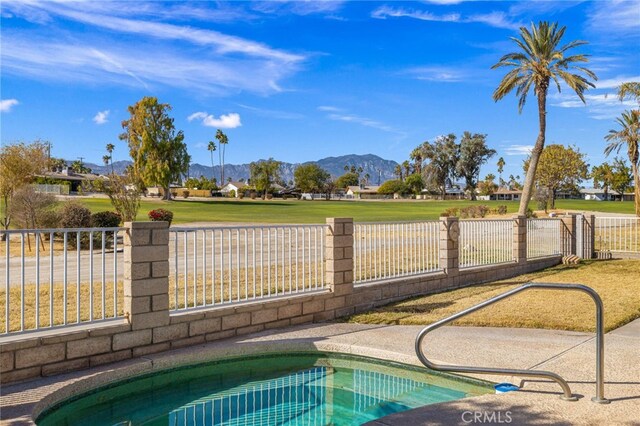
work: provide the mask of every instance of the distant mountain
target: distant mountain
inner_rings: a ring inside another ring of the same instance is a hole
[[[387,160],[372,154],[360,155],[352,154],[343,156],[323,158],[317,161],[306,162],[301,164],[317,164],[328,172],[335,178],[345,173],[344,166],[363,167],[362,176],[369,175],[369,183],[374,184],[394,178],[394,170],[398,162]],[[230,177],[234,180],[250,178],[249,164],[225,164],[225,178]],[[194,177],[203,176],[220,178],[220,166],[214,166],[212,171],[212,167],[195,163],[190,165],[189,176]],[[281,170],[281,176],[286,183],[293,181],[294,171],[301,163],[289,163],[283,162]],[[89,163],[84,164],[96,174],[106,174],[111,172],[111,166],[100,165]],[[113,163],[113,170],[117,173],[122,174],[131,161],[118,161]]]

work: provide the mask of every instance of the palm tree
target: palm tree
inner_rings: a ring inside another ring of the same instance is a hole
[[[412,150],[410,154],[410,158],[413,162],[413,169],[414,173],[421,174],[422,172],[423,155],[422,151],[421,146],[419,146]]]
[[[111,166],[111,171],[112,175],[114,173],[112,155],[113,151],[115,148],[114,144],[109,143],[106,145],[106,149],[109,155],[109,159]],[[106,162],[105,165],[107,165]]]
[[[213,152],[216,151],[216,145],[213,141],[209,141],[208,143],[207,150],[210,151],[211,162],[212,168],[212,180],[213,178],[213,170],[214,166],[213,159]]]
[[[108,155],[104,155],[103,157],[103,161],[106,167],[107,165],[108,167],[110,160],[110,156]]]
[[[399,180],[402,180],[403,170],[401,165],[399,164],[397,164],[394,169],[394,173]]]
[[[638,168],[640,160],[640,149],[639,145],[640,135],[640,111],[636,110],[623,112],[621,117],[617,118],[616,121],[620,126],[619,130],[611,129],[605,138],[609,143],[604,151],[607,156],[614,151],[619,152],[622,146],[626,144],[628,156],[631,163],[633,178],[634,176],[635,209],[636,215],[640,217],[640,178]]]
[[[519,209],[520,216],[526,214],[528,204],[531,197],[539,158],[544,147],[546,134],[546,102],[549,86],[552,79],[560,93],[560,80],[564,81],[585,104],[584,91],[595,86],[589,79],[597,80],[596,75],[588,69],[575,64],[588,62],[587,56],[582,54],[564,55],[568,50],[586,44],[586,41],[574,40],[560,47],[559,45],[567,27],[558,28],[558,24],[541,21],[536,25],[531,23],[531,31],[524,27],[520,27],[520,39],[511,36],[512,41],[519,47],[520,51],[506,54],[491,68],[509,67],[513,68],[505,75],[493,94],[494,101],[498,101],[514,90],[519,98],[518,107],[520,113],[526,102],[527,95],[531,87],[538,101],[539,133],[531,155]],[[570,72],[573,68],[586,76]]]
[[[220,148],[219,153],[220,162],[221,168],[221,183],[224,184],[224,157],[226,145],[228,144],[228,137],[218,128],[215,136],[219,143]]]
[[[497,166],[497,170],[499,174],[500,180],[502,183],[502,175],[504,168],[505,164],[506,164],[504,159],[505,158],[501,157],[498,159]]]

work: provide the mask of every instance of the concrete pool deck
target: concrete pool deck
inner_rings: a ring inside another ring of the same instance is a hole
[[[444,327],[433,332],[427,339],[427,356],[433,360],[453,364],[549,370],[558,373],[568,381],[573,391],[580,399],[576,402],[566,402],[559,398],[561,392],[557,383],[529,380],[521,391],[499,395],[491,394],[427,406],[382,418],[368,424],[373,426],[394,425],[516,424],[595,425],[609,424],[640,425],[640,319],[605,335],[605,395],[612,403],[604,406],[590,401],[595,394],[595,334],[549,330],[478,327]],[[0,391],[0,419],[3,424],[33,424],[32,417],[53,404],[75,394],[119,379],[183,364],[199,363],[211,359],[257,353],[313,350],[348,353],[420,365],[414,353],[414,339],[421,326],[389,326],[334,323],[321,323],[268,331],[185,348],[85,370],[2,387]],[[519,377],[475,376],[496,382],[506,381],[519,384]]]

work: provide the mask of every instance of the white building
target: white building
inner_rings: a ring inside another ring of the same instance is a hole
[[[236,199],[239,195],[239,191],[243,188],[247,186],[247,184],[243,182],[232,181],[224,185],[220,191],[220,192],[226,196],[232,191],[234,191]]]

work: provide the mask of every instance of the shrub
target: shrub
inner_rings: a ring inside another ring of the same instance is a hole
[[[253,201],[254,200],[257,198],[257,193],[255,191],[251,191],[250,193],[250,197]]]
[[[171,194],[173,198],[176,198],[178,194],[177,191],[171,191]]]
[[[287,199],[287,194],[282,194],[282,199],[285,200]]]
[[[504,215],[507,214],[507,206],[505,205],[499,205],[497,209],[497,213],[500,215]]]
[[[103,212],[98,212],[91,215],[91,227],[102,228],[109,228],[118,227],[122,220],[121,216],[118,213],[110,211],[101,211]]]
[[[266,195],[266,197],[269,201],[270,200],[273,198],[273,194],[269,193]]]
[[[243,199],[245,197],[245,193],[243,192],[239,192],[238,194],[238,198],[241,199]]]
[[[173,212],[170,211],[165,209],[160,208],[158,209],[152,210],[148,212],[148,216],[151,221],[167,221],[170,225],[172,221],[173,217]]]
[[[89,209],[75,202],[65,203],[59,215],[60,219],[60,227],[65,228],[87,228],[91,226],[91,213]],[[80,239],[81,247],[84,248],[88,247],[89,243],[89,237],[88,233],[81,233]],[[67,242],[69,245],[73,245],[77,244],[77,234],[71,231],[67,236]]]
[[[440,215],[443,217],[454,217],[458,216],[459,209],[455,207],[450,207],[452,208],[448,208]]]
[[[472,206],[463,207],[460,211],[460,218],[484,218],[490,210],[489,206],[483,205],[476,205]]]
[[[75,202],[69,202],[64,205],[60,213],[60,226],[64,228],[87,228],[91,226],[91,211],[87,208]]]
[[[121,216],[117,213],[109,211],[103,211],[91,215],[91,227],[96,228],[113,228],[118,227],[122,220]],[[94,246],[100,246],[102,243],[102,233],[98,232],[93,234]],[[113,242],[114,232],[105,232],[105,243],[107,247]]]
[[[183,190],[182,193],[183,198],[186,199],[189,197],[190,193],[190,191],[188,190]]]
[[[236,191],[232,189],[228,193],[228,197],[231,198],[235,198],[236,196]]]
[[[538,217],[536,213],[530,208],[527,208],[526,215],[527,218],[536,218]]]

